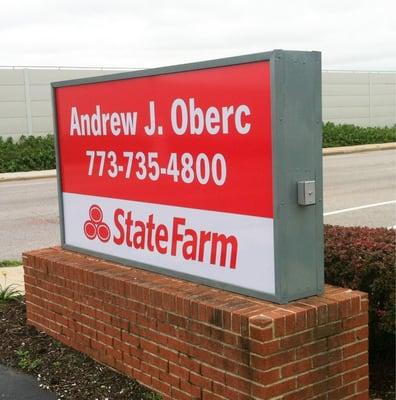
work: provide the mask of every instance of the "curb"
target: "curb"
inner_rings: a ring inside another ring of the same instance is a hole
[[[34,171],[24,172],[2,173],[0,175],[0,182],[5,182],[23,180],[39,179],[44,178],[49,178],[56,177],[56,169],[52,169],[54,170]]]
[[[364,152],[380,150],[396,149],[396,142],[389,142],[391,143],[373,144],[364,145],[348,146],[341,147],[325,148],[323,150],[323,156],[329,155],[346,154],[350,154],[360,152]]]
[[[392,143],[372,144],[364,145],[350,146],[327,148],[323,149],[323,156],[331,155],[346,154],[350,154],[360,152],[364,152],[380,150],[396,149],[396,142],[390,142]],[[7,173],[0,173],[0,183],[5,182],[21,180],[25,180],[47,178],[57,177],[56,169],[52,170],[36,171],[23,172]]]

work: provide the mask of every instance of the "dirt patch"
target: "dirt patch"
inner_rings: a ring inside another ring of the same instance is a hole
[[[96,362],[79,352],[58,342],[51,337],[38,331],[34,328],[26,325],[26,307],[23,299],[18,301],[12,301],[8,303],[0,303],[0,363],[23,371],[37,377],[40,386],[57,394],[59,399],[72,400],[158,400],[162,398],[132,379],[122,375]]]

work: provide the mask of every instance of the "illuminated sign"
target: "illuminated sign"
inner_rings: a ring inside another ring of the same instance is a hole
[[[162,68],[52,84],[56,130],[62,242],[64,247],[154,271],[280,302],[320,292],[323,285],[323,270],[320,252],[322,223],[321,208],[321,180],[320,55],[316,53],[274,51],[255,55],[173,67]],[[312,181],[316,199],[308,205],[298,204],[298,187]],[[302,288],[297,278],[295,288],[282,287],[297,271],[305,277]],[[287,225],[293,225],[298,221],[305,225],[297,229],[298,237],[293,237],[296,227],[288,231]],[[303,242],[304,248],[293,249]],[[291,195],[294,204],[287,204]],[[290,276],[281,276],[292,269]]]

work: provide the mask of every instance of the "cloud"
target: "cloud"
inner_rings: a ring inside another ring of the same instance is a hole
[[[32,1],[15,0],[3,2],[0,18],[0,48],[3,65],[46,65],[136,67],[152,67],[269,50],[276,48],[323,51],[323,68],[396,70],[396,53],[394,49],[396,34],[393,21],[396,9],[396,3],[391,0],[366,1],[350,0],[342,2],[332,2],[321,0],[271,0],[206,0],[194,1],[180,0],[112,1],[84,0]]]

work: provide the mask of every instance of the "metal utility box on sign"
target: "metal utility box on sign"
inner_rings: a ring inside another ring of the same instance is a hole
[[[197,63],[53,83],[53,96],[62,244],[65,248],[192,281],[281,303],[321,293],[324,285],[323,254],[321,73],[320,52],[275,51]]]
[[[316,200],[315,191],[315,181],[300,181],[302,182],[298,182],[298,204],[304,206],[312,205],[315,204]]]

